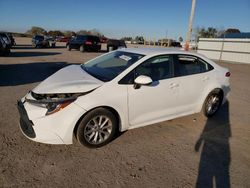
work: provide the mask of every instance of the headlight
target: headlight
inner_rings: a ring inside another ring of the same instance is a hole
[[[35,104],[47,109],[47,111],[45,115],[50,115],[59,111],[67,106],[76,100],[78,96],[84,95],[82,93],[72,94],[38,94],[31,91],[30,92],[31,96],[35,99],[25,98],[25,101]]]
[[[55,113],[66,107],[73,102],[80,96],[86,95],[87,94],[93,91],[94,89],[87,92],[79,93],[67,93],[49,94],[39,94],[35,93],[32,91],[30,91],[30,93],[33,98],[34,99],[26,98],[25,97],[25,101],[35,104],[47,109],[47,111],[45,115],[50,115]]]
[[[59,103],[48,103],[46,106],[47,110],[46,115],[50,115],[55,113],[59,111],[67,106],[73,102],[75,100],[69,100]]]

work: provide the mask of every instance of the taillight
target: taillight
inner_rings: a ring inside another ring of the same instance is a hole
[[[88,41],[86,41],[85,44],[88,45],[92,45],[92,42]]]
[[[230,77],[231,73],[229,72],[228,71],[225,75],[226,77]]]

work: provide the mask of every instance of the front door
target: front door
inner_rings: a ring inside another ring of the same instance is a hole
[[[178,83],[175,83],[175,79],[173,78],[172,55],[161,55],[149,59],[144,62],[137,67],[134,71],[136,77],[140,75],[145,75],[150,77],[154,82],[150,85],[143,85],[139,87],[141,88],[136,88],[132,85],[128,85],[128,101],[129,121],[131,127],[137,127],[153,123],[164,120],[176,113],[176,108],[178,108],[176,105],[177,96],[179,91],[178,87]]]

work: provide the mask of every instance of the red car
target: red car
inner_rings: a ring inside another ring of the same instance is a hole
[[[70,38],[71,37],[60,37],[56,39],[58,40],[56,41],[61,42],[67,42],[65,43],[69,42]]]

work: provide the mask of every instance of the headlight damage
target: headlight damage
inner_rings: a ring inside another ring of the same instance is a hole
[[[31,91],[30,92],[31,96],[35,99],[30,99],[26,98],[25,101],[41,106],[47,108],[47,111],[45,115],[50,115],[59,111],[67,106],[77,99],[77,97],[78,97],[86,94],[90,92],[80,93],[73,93],[61,94],[63,93],[55,94],[38,94]]]

